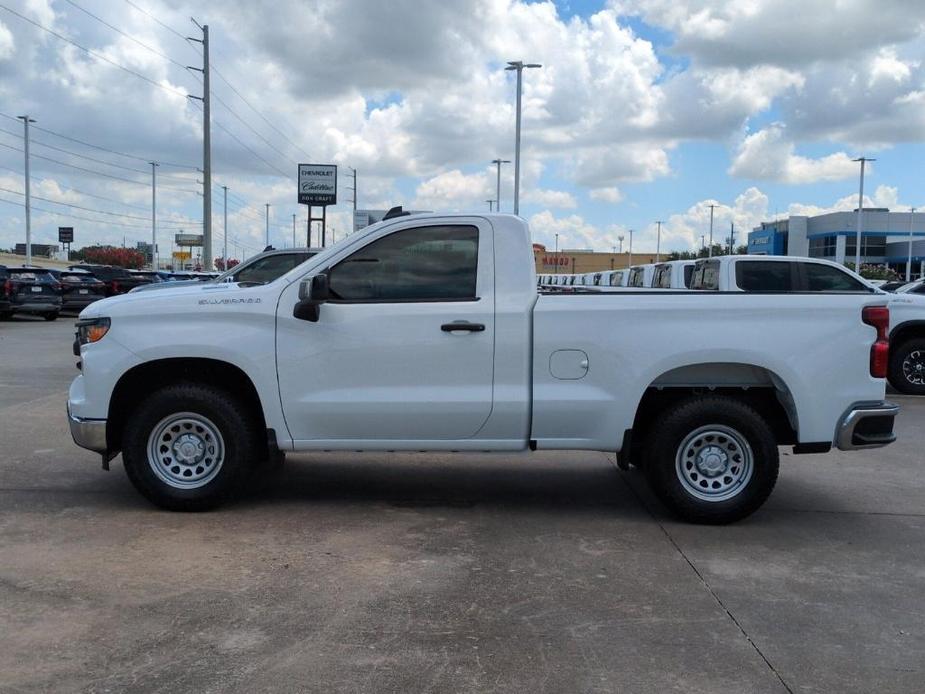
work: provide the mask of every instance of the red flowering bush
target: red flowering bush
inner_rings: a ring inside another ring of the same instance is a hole
[[[91,264],[111,265],[131,269],[140,269],[145,265],[146,261],[145,255],[140,251],[133,249],[109,246],[93,246],[81,249],[80,253],[84,261]]]

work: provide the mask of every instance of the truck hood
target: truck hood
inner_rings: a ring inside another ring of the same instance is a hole
[[[236,283],[197,282],[193,284],[174,287],[165,287],[157,291],[128,293],[100,300],[91,304],[79,314],[81,319],[105,316],[134,315],[149,311],[156,313],[162,312],[169,307],[171,311],[184,312],[188,310],[208,308],[209,305],[223,305],[263,301],[268,285],[242,286]]]

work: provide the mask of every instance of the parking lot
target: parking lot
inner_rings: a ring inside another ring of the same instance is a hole
[[[466,455],[338,453],[290,455],[284,468],[256,481],[247,497],[216,512],[194,515],[155,510],[131,488],[118,459],[103,473],[96,455],[72,445],[64,413],[66,389],[74,373],[71,318],[52,322],[17,316],[0,329],[0,691],[255,692],[259,691],[482,692],[921,692],[925,676],[925,427],[925,401],[899,395],[898,443],[874,452],[782,457],[781,478],[771,500],[747,521],[728,527],[698,527],[675,522],[650,495],[636,472],[619,472],[613,456],[586,452]]]

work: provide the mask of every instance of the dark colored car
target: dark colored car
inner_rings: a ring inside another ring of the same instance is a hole
[[[8,317],[12,313],[10,297],[8,293],[10,289],[8,282],[10,278],[8,269],[5,265],[0,265],[0,317]]]
[[[152,283],[150,279],[142,276],[135,276],[124,268],[114,266],[102,265],[79,264],[70,266],[69,270],[83,270],[88,272],[104,283],[107,297],[126,293],[135,287]]]
[[[134,277],[146,279],[151,283],[157,283],[167,281],[160,272],[152,270],[130,270],[129,273]]]
[[[884,291],[891,292],[895,292],[895,290],[907,284],[907,282],[903,281],[889,281],[880,285],[878,288]]]
[[[82,270],[52,270],[51,272],[56,276],[62,288],[62,310],[69,311],[80,311],[88,305],[106,296],[106,285],[89,272]]]
[[[0,318],[7,319],[14,313],[25,313],[42,316],[47,320],[51,321],[57,318],[62,308],[61,285],[55,277],[48,269],[33,267],[22,267],[18,268],[5,268],[3,285],[4,301],[0,303]]]

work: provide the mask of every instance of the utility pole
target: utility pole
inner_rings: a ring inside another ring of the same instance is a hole
[[[292,214],[293,230],[293,248],[297,247],[296,246],[296,214]]]
[[[863,221],[863,197],[865,166],[866,162],[872,162],[877,160],[871,158],[861,157],[852,161],[861,163],[860,176],[859,199],[857,214],[856,239],[855,272],[860,274],[861,262],[862,231]]]
[[[152,182],[152,269],[158,271],[157,245],[156,224],[156,168],[159,164],[151,160]]]
[[[734,240],[735,236],[734,226],[734,222],[731,222],[730,231],[729,244],[729,248],[728,255],[733,255]]]
[[[517,75],[516,90],[516,115],[515,138],[515,159],[514,188],[514,207],[513,211],[515,215],[519,215],[519,199],[520,165],[522,95],[522,73],[525,68],[538,68],[543,67],[539,64],[526,64],[522,61],[508,61],[508,66],[504,70],[511,71],[516,71]]]
[[[24,180],[25,198],[26,242],[26,264],[31,266],[32,262],[31,223],[31,199],[30,176],[30,151],[29,124],[36,122],[27,115],[17,117],[24,122],[25,182]]]
[[[656,263],[660,262],[660,241],[661,227],[663,223],[662,221],[657,221],[657,240]]]
[[[211,213],[212,198],[211,181],[211,109],[209,49],[209,30],[208,25],[200,25],[191,17],[192,22],[202,31],[202,38],[186,37],[190,40],[200,43],[203,48],[203,64],[202,68],[187,66],[187,68],[201,72],[203,76],[203,96],[199,98],[188,94],[188,98],[194,98],[203,102],[203,245],[203,262],[207,267],[212,265],[212,236]]]
[[[713,243],[713,235],[714,213],[714,208],[718,206],[714,204],[710,204],[710,217],[709,240],[708,257],[712,259]]]
[[[495,164],[497,169],[496,180],[496,211],[500,213],[500,202],[501,180],[501,164],[510,163],[510,160],[504,160],[500,158],[495,158],[491,163]]]
[[[622,246],[624,239],[624,235],[620,235],[618,236],[619,246],[619,253],[622,254]]]
[[[351,175],[353,180],[353,187],[347,186],[345,187],[353,192],[352,201],[353,208],[353,212],[356,213],[357,209],[357,174],[356,169],[348,166],[346,167],[351,171]]]
[[[705,236],[703,235],[701,235],[701,251],[705,250]]]
[[[265,246],[270,246],[269,216],[270,203],[265,203],[266,211],[266,241]]]
[[[632,266],[632,246],[634,230],[630,229],[628,230],[629,236],[629,246],[628,268]]]
[[[906,281],[907,283],[911,281],[911,267],[913,251],[913,221],[916,208],[911,206],[910,211],[909,228],[908,251],[908,255],[906,267]]]
[[[223,215],[223,229],[224,239],[223,252],[224,270],[228,270],[228,234],[227,211],[227,193],[228,187],[223,185],[224,210]]]

